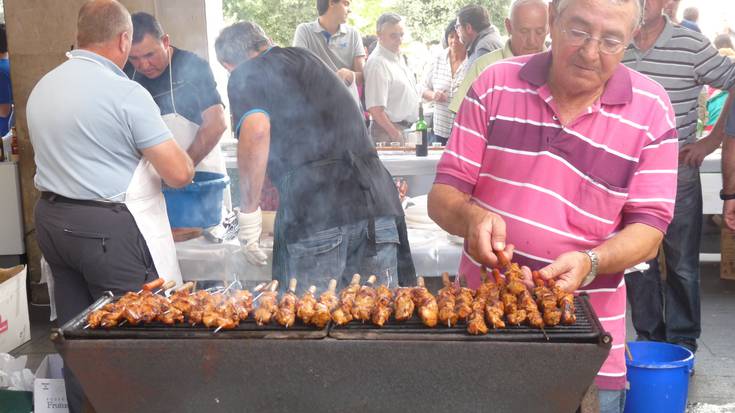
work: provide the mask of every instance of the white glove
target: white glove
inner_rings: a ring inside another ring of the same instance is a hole
[[[248,262],[254,265],[263,266],[267,266],[267,255],[260,249],[259,244],[262,228],[262,215],[261,210],[259,207],[256,211],[249,213],[238,212],[239,231],[238,236],[243,254]]]

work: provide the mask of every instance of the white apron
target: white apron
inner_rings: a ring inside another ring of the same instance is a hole
[[[164,122],[172,133],[174,138],[182,149],[187,150],[195,140],[199,127],[196,123],[192,122],[181,115],[177,113],[173,89],[171,56],[169,54],[169,72],[170,94],[173,111],[173,113],[161,116]],[[218,142],[215,146],[201,161],[195,168],[196,171],[211,172],[219,173],[227,175],[225,160]],[[230,190],[226,188],[223,198],[223,205],[225,212],[232,209]],[[135,78],[136,72],[134,72],[132,77]]]
[[[178,284],[182,284],[182,277],[177,258],[175,246],[168,218],[165,201],[161,189],[161,178],[147,159],[141,158],[126,190],[124,203],[136,222],[138,228],[146,242],[154,264],[159,277],[167,281],[172,280]],[[68,52],[66,56],[72,59],[77,59],[89,61],[99,65],[104,68],[103,64],[93,59],[81,56],[71,56]]]
[[[125,199],[125,204],[133,216],[135,221],[145,240],[156,268],[159,277],[167,281],[172,280],[178,284],[182,284],[182,277],[177,257],[176,250],[168,218],[164,197],[161,191],[161,178],[147,159],[142,158],[135,171],[126,192]]]

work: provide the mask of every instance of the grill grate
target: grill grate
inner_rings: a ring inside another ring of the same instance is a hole
[[[305,325],[298,319],[294,325],[286,329],[273,321],[266,326],[258,326],[252,316],[242,322],[234,329],[220,331],[215,334],[213,329],[200,325],[179,324],[169,325],[157,323],[133,326],[127,324],[110,329],[83,329],[88,314],[119,298],[109,294],[104,296],[61,328],[59,332],[67,339],[148,339],[212,338],[225,339],[254,338],[287,339],[320,339],[328,336],[338,339],[401,340],[493,341],[534,342],[604,342],[611,337],[603,330],[585,294],[574,297],[577,320],[576,324],[568,326],[562,325],[547,328],[543,331],[525,326],[509,326],[503,329],[491,329],[487,335],[471,335],[466,332],[466,324],[463,322],[451,327],[439,325],[435,328],[426,328],[417,316],[404,322],[398,322],[392,319],[381,328],[368,323],[359,323],[354,321],[344,326],[329,325],[323,329],[318,329]]]
[[[403,322],[392,320],[381,328],[368,323],[364,324],[353,322],[343,326],[332,326],[328,335],[337,339],[411,340],[422,339],[472,341],[515,341],[534,342],[541,341],[564,342],[597,342],[604,337],[603,331],[586,295],[574,296],[577,323],[573,325],[560,325],[553,327],[546,327],[543,331],[526,326],[509,326],[503,329],[491,329],[487,335],[471,335],[466,332],[466,324],[463,320],[457,325],[450,327],[438,325],[434,328],[426,328],[417,316]]]
[[[162,339],[187,338],[282,338],[317,339],[326,337],[328,328],[320,329],[305,325],[298,318],[294,325],[288,328],[278,325],[274,320],[268,325],[258,326],[251,314],[247,320],[241,321],[236,328],[215,333],[213,328],[209,328],[201,324],[193,326],[186,324],[180,324],[168,325],[158,322],[134,326],[127,324],[109,329],[83,329],[89,313],[111,302],[116,301],[120,297],[114,297],[110,294],[103,297],[82,313],[70,321],[60,329],[65,338],[88,339],[129,339],[133,338]]]

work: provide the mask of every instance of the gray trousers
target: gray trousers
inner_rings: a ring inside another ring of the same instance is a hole
[[[35,219],[37,238],[40,248],[53,273],[54,281],[54,297],[60,326],[82,312],[106,291],[111,291],[117,295],[129,291],[138,291],[142,284],[158,277],[147,246],[131,214],[126,208],[90,206],[40,199],[35,207]],[[68,368],[63,368],[70,413],[81,412],[84,400],[84,394],[79,383]]]

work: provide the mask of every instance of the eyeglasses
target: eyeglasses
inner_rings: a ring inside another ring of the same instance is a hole
[[[590,34],[581,30],[575,29],[566,29],[562,31],[566,36],[571,45],[576,47],[584,45],[590,40],[594,40],[598,42],[600,52],[607,54],[616,54],[623,50],[625,46],[624,42],[622,40],[610,37],[604,37],[600,38],[594,37]]]

